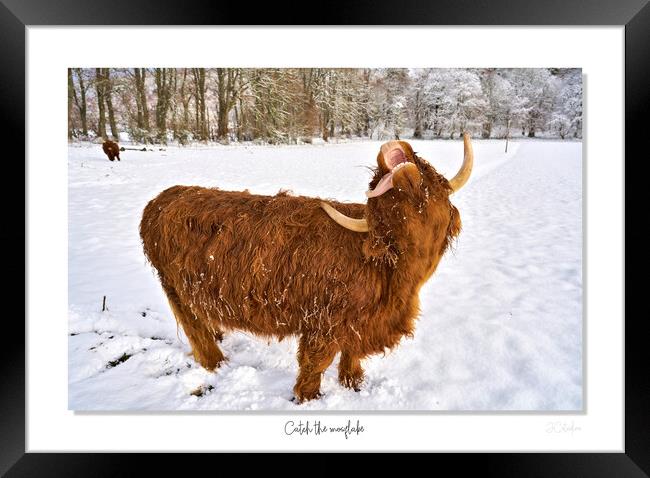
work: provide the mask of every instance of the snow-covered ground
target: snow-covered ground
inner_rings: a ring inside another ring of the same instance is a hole
[[[176,184],[214,186],[227,190],[249,189],[252,193],[274,194],[281,189],[291,189],[296,194],[363,202],[370,174],[366,166],[374,166],[380,142],[366,141],[331,145],[175,147],[146,152],[124,151],[121,162],[108,162],[99,145],[70,145],[69,155],[69,408],[77,410],[232,410],[573,410],[582,409],[582,144],[576,141],[511,141],[508,154],[503,153],[504,141],[474,141],[475,168],[469,183],[451,199],[460,211],[464,228],[454,248],[444,257],[432,279],[421,289],[421,316],[413,339],[405,339],[387,356],[374,356],[365,361],[366,381],[360,393],[343,388],[337,383],[337,358],[322,379],[323,398],[299,406],[290,401],[297,370],[295,339],[269,343],[244,333],[229,334],[221,345],[229,361],[214,373],[205,372],[189,355],[188,341],[176,324],[155,274],[145,260],[137,230],[145,203],[167,187]],[[449,178],[463,161],[461,141],[410,141],[416,151]],[[101,312],[103,295],[109,310]]]

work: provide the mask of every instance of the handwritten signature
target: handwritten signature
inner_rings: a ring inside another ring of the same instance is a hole
[[[574,421],[563,421],[559,420],[557,421],[551,421],[547,422],[546,427],[546,433],[563,434],[570,434],[572,437],[574,433],[583,429],[574,423]]]

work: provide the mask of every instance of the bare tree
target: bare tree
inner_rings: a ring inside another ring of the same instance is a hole
[[[206,72],[206,68],[193,68],[192,70],[194,83],[195,108],[196,118],[196,130],[199,140],[204,141],[208,141],[208,128],[206,118],[205,86]]]
[[[237,97],[237,85],[240,75],[240,70],[231,68],[216,68],[217,88],[217,140],[223,140],[227,139],[228,131],[228,124],[229,114],[235,104]]]
[[[73,80],[72,75],[72,69],[68,67],[68,111],[67,109],[68,117],[68,140],[72,140],[73,136],[72,110],[74,99],[74,93],[75,93]]]
[[[227,141],[231,136],[240,141],[259,139],[275,143],[305,141],[318,134],[327,140],[334,137],[357,135],[377,139],[398,138],[407,132],[415,137],[453,138],[466,130],[487,138],[506,138],[511,130],[518,127],[531,136],[542,134],[569,138],[580,136],[582,127],[582,77],[579,69],[441,69],[411,70],[395,68],[369,69],[323,68],[225,68],[83,69],[75,68],[68,71],[68,138],[88,136],[88,121],[99,136],[106,137],[106,129],[115,137],[119,134],[118,127],[125,127],[134,141],[167,142],[168,135],[183,145],[192,139]],[[149,124],[151,108],[155,112],[155,124]]]
[[[319,109],[316,103],[316,79],[315,70],[311,68],[304,68],[300,70],[300,77],[302,81],[303,101],[303,109],[302,118],[305,134],[311,136],[319,131],[320,117]]]
[[[486,100],[487,104],[486,112],[483,119],[481,137],[486,139],[491,137],[496,115],[495,93],[494,95],[496,70],[495,68],[487,68],[478,70],[482,88],[483,94]]]
[[[183,107],[183,128],[187,129],[189,125],[189,109],[190,95],[186,93],[187,69],[188,68],[184,68],[183,71],[182,81],[180,91],[180,95]]]
[[[161,68],[155,68],[155,78],[157,99],[156,108],[156,120],[157,138],[161,143],[166,144],[167,142],[167,113],[170,105],[171,89],[171,69]]]
[[[150,130],[149,119],[149,114],[146,90],[146,68],[134,68],[135,95],[137,108],[137,118],[136,123],[139,130],[138,137],[146,142]]]
[[[186,144],[189,138],[189,104],[192,97],[189,83],[187,79],[187,68],[173,70],[173,80],[171,97],[172,101],[171,107],[173,114],[173,136],[181,144]],[[178,110],[182,107],[182,111]]]
[[[102,68],[96,68],[95,85],[97,97],[98,115],[97,135],[103,139],[107,139],[106,126],[105,110],[104,89],[104,84],[103,79]]]
[[[113,107],[112,98],[113,86],[110,77],[110,68],[103,68],[103,76],[104,98],[106,103],[106,107],[108,114],[109,123],[112,135],[115,140],[119,140],[119,132],[117,126]]]
[[[73,82],[73,86],[72,90],[73,98],[79,112],[83,137],[88,137],[87,120],[87,105],[86,98],[87,84],[84,83],[83,71],[80,67],[73,70],[76,73],[79,86],[79,95],[77,95],[74,85],[74,77],[71,71],[69,77]]]

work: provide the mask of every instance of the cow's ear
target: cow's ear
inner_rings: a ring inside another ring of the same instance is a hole
[[[462,223],[461,221],[459,212],[455,206],[451,205],[450,208],[450,221],[447,233],[448,238],[456,238],[460,233],[462,227]]]

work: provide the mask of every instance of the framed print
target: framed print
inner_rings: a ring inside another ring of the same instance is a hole
[[[631,228],[625,160],[643,138],[649,11],[645,1],[616,4],[540,3],[526,7],[450,2],[434,9],[408,2],[396,14],[388,4],[364,11],[327,9],[316,26],[237,26],[240,7],[214,13],[199,2],[155,10],[117,1],[112,7],[6,2],[1,9],[4,37],[7,142],[25,145],[25,166],[6,160],[25,175],[25,328],[11,320],[3,353],[2,470],[19,477],[41,469],[74,475],[99,464],[106,474],[120,474],[124,452],[137,463],[137,452],[317,451],[436,452],[451,464],[456,452],[469,453],[500,475],[530,466],[545,477],[569,469],[576,476],[643,476],[647,471],[647,386],[639,321],[625,321],[624,247]],[[246,15],[248,25],[286,22],[262,8]]]
[[[68,179],[68,291],[69,325],[68,408],[75,411],[214,411],[543,412],[584,410],[582,347],[582,70],[577,68],[319,68],[73,68],[69,73],[73,109],[70,117]],[[511,195],[498,205],[483,201],[476,182],[502,182],[490,173],[520,157],[532,162],[524,170],[512,171]],[[443,274],[447,266],[484,293],[458,301],[464,288]],[[406,197],[402,167],[421,167],[421,185]],[[162,107],[147,100],[152,92],[174,104],[163,118]],[[525,196],[532,203],[517,219],[512,212]],[[202,106],[212,103],[223,104],[223,117]],[[358,219],[354,219],[341,212],[352,206]],[[476,264],[482,264],[484,279],[475,276]],[[443,176],[455,193],[445,194]],[[198,180],[209,187],[182,186]],[[97,105],[108,111],[106,123]],[[170,302],[175,320],[167,320]],[[471,319],[478,309],[483,321]],[[390,350],[390,363],[380,359]],[[384,289],[402,291],[374,295]],[[147,180],[138,172],[147,167]]]

